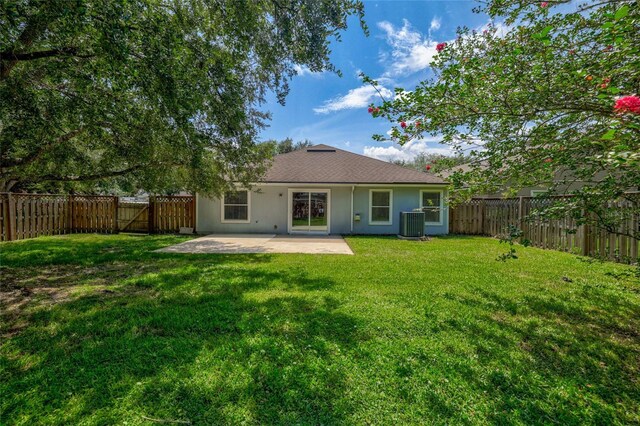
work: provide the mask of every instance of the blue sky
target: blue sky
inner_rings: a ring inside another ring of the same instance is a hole
[[[447,1],[417,0],[413,1],[365,1],[365,18],[370,30],[369,38],[365,36],[356,18],[350,20],[348,29],[342,33],[342,42],[332,42],[331,60],[343,73],[342,77],[327,72],[314,74],[302,69],[291,83],[291,90],[283,107],[271,96],[264,107],[274,115],[270,126],[261,133],[261,139],[283,139],[290,136],[294,141],[308,139],[315,143],[322,143],[385,160],[410,159],[420,152],[449,152],[446,146],[439,144],[436,138],[414,141],[402,147],[396,144],[374,141],[371,136],[375,133],[385,133],[391,125],[382,118],[374,119],[367,112],[367,104],[381,100],[372,88],[364,85],[358,75],[360,71],[379,81],[386,90],[384,94],[389,97],[396,86],[411,90],[417,83],[430,75],[428,64],[438,42],[454,39],[457,26],[480,28],[490,21],[486,15],[474,14],[471,9],[479,3],[471,1]]]

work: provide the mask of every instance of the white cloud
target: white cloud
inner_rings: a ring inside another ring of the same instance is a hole
[[[434,17],[431,21],[429,31],[435,31],[441,28],[441,19],[437,17]]]
[[[307,66],[302,66],[296,63],[293,67],[295,71],[298,76],[303,76],[322,77],[325,73],[325,71],[315,72],[311,71]]]
[[[388,21],[381,21],[376,25],[385,33],[385,41],[391,48],[391,52],[383,51],[379,52],[379,62],[383,64],[386,70],[382,77],[398,77],[410,75],[428,68],[437,54],[436,47],[439,42],[451,43],[455,40],[433,40],[431,33],[441,28],[442,23],[440,17],[435,17],[431,20],[428,32],[424,34],[412,27],[410,22],[405,19],[402,27],[396,27]],[[501,22],[494,23],[489,22],[475,29],[479,32],[489,31],[492,27],[496,29],[496,37],[502,37],[513,28]]]
[[[378,23],[378,27],[385,32],[385,38],[387,43],[392,49],[391,54],[381,53],[380,60],[384,63],[387,70],[384,76],[393,76],[408,75],[427,68],[437,53],[436,49],[437,41],[432,40],[421,33],[413,29],[409,21],[405,19],[402,28],[396,28],[390,22],[384,21]],[[440,19],[434,18],[431,23],[431,28],[440,27]]]
[[[388,21],[378,22],[377,26],[384,32],[386,43],[391,47],[391,51],[380,51],[378,61],[384,65],[385,71],[382,75],[376,78],[380,92],[384,98],[393,99],[393,93],[387,87],[397,86],[397,81],[403,81],[407,84],[407,76],[428,68],[437,54],[436,47],[439,42],[453,43],[453,40],[433,40],[430,33],[437,30],[442,26],[440,17],[434,17],[431,21],[427,36],[411,27],[411,23],[405,19],[402,27],[396,27]],[[351,90],[345,95],[336,97],[328,100],[322,105],[313,109],[317,114],[325,114],[346,109],[362,108],[379,99],[379,95],[371,85],[364,85]],[[497,29],[497,36],[502,36],[511,28],[501,23],[488,23],[476,29],[480,31],[487,30],[492,26]],[[302,74],[314,74],[307,70],[302,69]],[[360,70],[356,69],[358,75]]]
[[[369,85],[364,85],[362,86],[351,90],[345,95],[336,97],[327,101],[321,106],[313,109],[315,113],[324,114],[345,109],[362,108],[379,99],[380,93],[385,98],[390,99],[393,95],[391,91],[383,86],[378,86],[379,94],[373,86]]]
[[[396,145],[387,147],[371,146],[365,146],[363,150],[364,155],[374,158],[386,161],[393,161],[397,160],[412,161],[418,154],[425,153],[440,154],[449,156],[454,155],[454,151],[450,147],[438,144],[439,138],[428,138],[424,139],[411,141],[402,146]]]

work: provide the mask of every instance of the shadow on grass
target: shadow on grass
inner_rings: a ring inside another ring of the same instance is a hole
[[[121,285],[108,294],[92,294],[36,311],[29,318],[30,326],[7,342],[2,352],[3,385],[2,417],[3,421],[19,420],[28,423],[62,422],[74,425],[83,422],[120,423],[124,420],[140,422],[143,417],[189,420],[193,424],[232,424],[242,422],[275,424],[340,422],[352,409],[342,396],[346,386],[340,352],[366,338],[355,319],[337,310],[341,305],[335,298],[310,295],[311,291],[331,288],[333,281],[322,278],[311,278],[297,271],[266,271],[260,268],[230,268],[231,258],[224,256],[198,256],[195,265],[176,269],[160,269],[156,273],[138,276],[127,285]],[[295,289],[295,293],[268,293],[277,288]],[[242,256],[234,262],[246,262],[248,256]]]
[[[594,424],[626,424],[638,421],[637,413],[612,410],[617,405],[634,407],[640,399],[640,385],[638,381],[640,370],[640,307],[619,296],[587,287],[581,292],[561,296],[524,294],[521,298],[506,297],[493,292],[478,289],[474,296],[444,295],[449,299],[481,313],[469,321],[450,317],[443,321],[427,316],[435,333],[463,334],[468,342],[472,342],[478,361],[488,368],[483,372],[461,369],[459,373],[480,392],[490,394],[496,408],[490,418],[491,423],[510,423],[517,419],[525,423]]]
[[[117,262],[141,260],[153,258],[158,256],[154,250],[191,239],[192,237],[169,235],[148,236],[144,235],[135,236],[127,234],[109,235],[109,236],[93,234],[74,234],[2,243],[1,265],[5,267],[27,267],[65,265],[93,266],[111,262]]]

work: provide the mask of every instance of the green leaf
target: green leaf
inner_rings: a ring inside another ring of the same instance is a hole
[[[622,19],[622,18],[626,17],[629,11],[629,6],[627,5],[623,5],[615,14],[615,19],[618,20]]]
[[[614,138],[616,131],[616,129],[609,129],[601,138],[601,139],[606,140],[611,140]]]
[[[552,29],[553,27],[549,25],[550,26],[545,27],[539,34],[542,36],[540,37],[546,37]]]
[[[613,94],[615,95],[616,94],[620,93],[621,91],[619,88],[615,87],[609,87],[608,91]]]

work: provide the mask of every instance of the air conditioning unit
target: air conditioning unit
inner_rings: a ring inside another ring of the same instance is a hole
[[[400,236],[405,237],[419,238],[424,236],[424,231],[425,213],[421,211],[419,212],[400,212]]]

